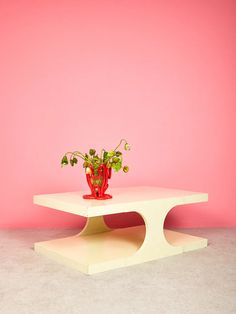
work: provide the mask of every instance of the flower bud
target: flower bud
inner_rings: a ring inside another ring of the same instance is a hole
[[[128,151],[131,149],[130,145],[126,142],[124,146],[124,148],[127,152]]]

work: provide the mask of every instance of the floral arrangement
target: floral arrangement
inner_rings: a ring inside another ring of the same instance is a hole
[[[121,139],[118,145],[112,150],[106,151],[108,150],[102,149],[98,154],[95,149],[91,148],[88,153],[82,153],[79,151],[67,152],[63,157],[61,161],[61,165],[62,167],[70,164],[72,167],[78,163],[78,158],[83,159],[83,169],[84,167],[88,183],[92,193],[93,194],[84,196],[84,198],[89,198],[104,199],[104,196],[108,196],[105,198],[111,198],[111,196],[104,193],[108,186],[108,180],[111,176],[111,172],[112,168],[116,173],[122,169],[126,174],[129,170],[129,167],[127,165],[123,166],[123,154],[120,150],[121,145],[123,144],[123,148],[126,152],[130,150],[130,146],[125,139]]]
[[[118,150],[122,143],[124,143],[124,150],[128,151],[130,150],[130,146],[126,140],[122,139],[118,145],[113,150],[107,151],[104,149],[101,150],[100,154],[96,154],[96,150],[94,149],[90,149],[89,152],[84,154],[78,151],[71,152],[67,152],[63,157],[61,161],[61,165],[62,167],[69,164],[73,167],[74,165],[78,163],[78,157],[84,160],[83,166],[86,170],[86,174],[87,173],[91,171],[90,167],[91,165],[94,169],[95,174],[97,174],[98,169],[101,164],[105,164],[108,168],[113,168],[115,172],[116,172],[120,171],[123,167],[123,170],[126,174],[129,170],[129,166],[122,166],[123,160],[123,156],[122,152]]]

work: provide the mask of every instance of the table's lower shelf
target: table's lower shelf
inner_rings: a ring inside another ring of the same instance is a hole
[[[136,253],[142,245],[145,237],[145,226],[137,226],[135,227],[123,228],[95,234],[83,236],[78,235],[70,237],[35,243],[35,250],[40,253],[59,262],[88,274],[95,273],[139,263],[158,258],[159,257],[138,259],[134,258]],[[207,246],[207,239],[206,239],[168,230],[164,231],[166,239],[172,246],[181,248],[178,253],[168,254],[167,256],[202,248]],[[162,254],[162,257],[166,256]]]

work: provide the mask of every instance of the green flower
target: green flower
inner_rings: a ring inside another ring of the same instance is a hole
[[[109,151],[107,155],[109,158],[115,156],[116,152],[115,154],[115,151]]]
[[[129,170],[129,167],[128,166],[125,166],[124,165],[123,170],[126,174]]]
[[[131,149],[131,146],[126,142],[124,146],[124,148],[127,152],[128,151]]]
[[[112,161],[115,163],[116,163],[120,161],[120,158],[116,157],[114,157]]]
[[[98,156],[95,149],[89,149],[89,153],[84,154],[78,151],[71,152],[67,152],[63,157],[61,161],[61,165],[62,167],[69,164],[72,166],[76,165],[78,162],[78,158],[81,158],[83,161],[83,166],[88,174],[92,172],[96,177],[98,174],[98,170],[100,165],[104,164],[109,168],[113,168],[115,172],[119,172],[122,168],[124,172],[129,172],[129,166],[122,166],[123,153],[121,151],[117,151],[124,143],[124,150],[130,150],[130,146],[125,139],[121,139],[118,145],[114,149],[106,152],[103,148]]]
[[[61,166],[69,165],[68,164],[68,159],[66,155],[64,155],[61,161]]]
[[[78,160],[75,156],[73,159],[73,163],[76,164],[78,163]]]
[[[70,159],[70,162],[71,166],[75,166],[74,165],[73,159]]]
[[[93,156],[95,155],[96,151],[95,149],[90,149],[89,152],[90,155]]]

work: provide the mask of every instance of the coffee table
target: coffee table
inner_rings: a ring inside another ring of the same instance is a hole
[[[34,195],[34,204],[44,206],[58,210],[82,216],[87,217],[87,221],[85,226],[81,232],[73,236],[41,242],[35,243],[34,247],[35,251],[63,264],[74,268],[86,274],[93,274],[117,268],[133,265],[202,248],[207,247],[207,239],[169,230],[163,228],[166,215],[174,206],[208,201],[208,195],[203,193],[171,189],[149,186],[138,186],[140,187],[120,188],[109,189],[114,198],[106,200],[86,200],[82,198],[84,191],[41,195]],[[103,218],[106,215],[135,212],[142,216],[144,221],[144,225],[125,228],[113,229],[109,228]]]

